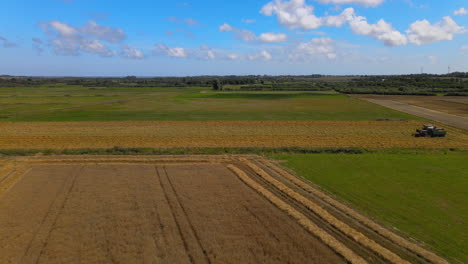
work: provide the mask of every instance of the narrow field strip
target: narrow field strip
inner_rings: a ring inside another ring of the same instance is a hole
[[[37,164],[38,165],[42,166],[49,165],[72,166],[81,165],[130,165],[137,166],[148,165],[155,166],[179,166],[188,165],[186,166],[195,165],[204,165],[208,164],[207,162],[178,162],[170,163],[148,162],[141,163],[135,162],[114,162],[110,161],[106,162],[86,162],[82,163],[76,162],[77,163],[58,162],[53,161],[49,162],[45,162]],[[208,163],[210,164],[219,164],[222,162],[212,162],[212,163]]]
[[[140,164],[149,163],[158,163],[163,162],[168,164],[173,163],[211,163],[222,160],[194,159],[146,159],[148,160],[142,159],[85,159],[53,159],[47,160],[49,159],[39,160],[32,159],[27,161],[30,163],[60,163],[79,164],[84,163],[82,164],[89,163],[93,164],[100,163],[136,163]]]
[[[364,264],[368,262],[358,255],[351,250],[332,236],[316,225],[309,219],[304,215],[282,200],[250,178],[246,173],[234,165],[228,163],[227,167],[237,175],[239,179],[262,195],[280,209],[286,212],[291,216],[297,220],[304,228],[316,236],[336,252],[342,256],[351,263],[356,264]]]
[[[351,238],[362,245],[372,250],[385,259],[395,264],[400,264],[402,263],[409,264],[411,263],[403,259],[396,254],[386,248],[382,247],[382,246],[358,231],[336,218],[327,211],[315,203],[304,197],[269,175],[263,170],[248,160],[240,158],[241,160],[257,174],[280,190],[305,206],[330,224],[337,228],[344,234]]]
[[[330,196],[316,188],[313,187],[268,161],[264,160],[262,163],[296,185],[297,186],[321,199],[327,203],[340,210],[349,216],[355,219],[384,237],[401,246],[413,252],[432,263],[439,264],[449,264],[449,262],[432,252],[427,250],[412,242],[392,232],[373,221],[369,218],[359,213],[342,203],[334,199]]]

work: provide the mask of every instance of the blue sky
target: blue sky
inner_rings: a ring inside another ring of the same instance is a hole
[[[122,1],[96,0],[4,0],[0,12],[0,74],[62,76],[164,76],[254,74],[384,74],[417,73],[422,69],[428,73],[446,73],[449,65],[454,71],[468,71],[468,0],[436,0],[287,0],[225,1],[203,0],[172,1],[144,0]]]

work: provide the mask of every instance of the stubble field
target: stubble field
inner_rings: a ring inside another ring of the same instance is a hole
[[[234,156],[122,157],[57,156],[19,159],[11,171],[1,175],[0,190],[0,263],[65,263],[78,260],[88,263],[102,263],[116,260],[127,263],[144,262],[190,263],[382,263],[448,263],[423,247],[383,227],[271,163],[255,156]]]
[[[452,128],[448,128],[449,135],[445,138],[424,138],[416,139],[410,135],[424,123],[416,121],[315,121],[210,121],[203,122],[187,121],[173,122],[169,121],[149,122],[34,122],[6,122],[0,123],[0,149],[68,149],[91,148],[134,147],[162,148],[181,147],[307,147],[311,148],[330,147],[381,148],[468,148],[468,135],[465,131]]]

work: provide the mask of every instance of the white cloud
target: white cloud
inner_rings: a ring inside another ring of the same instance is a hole
[[[251,42],[256,40],[257,38],[255,34],[251,31],[243,29],[233,27],[230,25],[225,23],[219,27],[219,31],[222,32],[234,32],[234,37],[238,39],[240,39],[246,42]]]
[[[461,50],[468,50],[468,45],[465,45],[461,47]]]
[[[464,8],[461,8],[459,9],[455,11],[454,10],[454,15],[460,16],[462,15],[466,15],[468,14],[468,10]]]
[[[269,43],[273,43],[282,42],[287,40],[287,35],[282,33],[274,33],[270,32],[266,33],[263,33],[258,37],[251,31],[234,27],[226,23],[220,26],[219,27],[219,31],[222,32],[234,32],[234,37],[238,39],[240,39],[246,42],[261,41],[259,42]]]
[[[454,35],[468,32],[464,28],[459,26],[449,17],[444,17],[442,21],[432,25],[426,20],[418,21],[414,22],[406,32],[407,34],[402,33],[393,27],[392,24],[381,19],[374,24],[370,24],[365,17],[356,15],[354,8],[348,8],[338,15],[330,16],[318,17],[314,15],[314,7],[306,4],[305,0],[292,0],[288,1],[278,0],[274,0],[263,6],[260,13],[267,16],[276,15],[279,23],[284,26],[290,29],[294,29],[299,28],[305,30],[317,29],[322,26],[328,26],[341,27],[347,23],[355,34],[367,36],[371,37],[384,43],[384,45],[392,47],[405,45],[409,42],[418,45],[426,44],[437,41],[448,40],[452,40]],[[342,3],[358,3],[369,6],[374,6],[384,2],[380,0],[361,1],[357,0],[319,0],[320,2],[337,4]],[[462,14],[467,10],[461,9],[456,12]]]
[[[68,25],[64,23],[57,21],[52,21],[40,24],[41,26],[44,30],[48,30],[52,29],[58,32],[60,35],[65,36],[72,36],[77,34],[78,32],[78,30],[74,27]]]
[[[272,54],[267,51],[264,50],[259,53],[251,54],[247,55],[247,59],[250,60],[262,60],[267,61],[272,60],[273,56],[272,58]]]
[[[292,53],[290,53],[288,57],[292,60],[302,60],[306,58],[306,57],[323,56],[330,59],[334,59],[337,57],[336,50],[336,45],[335,41],[330,38],[314,38],[307,42],[302,42],[292,49]]]
[[[127,45],[123,45],[121,48],[120,56],[130,59],[142,59],[145,57],[144,53],[139,50],[138,50]]]
[[[355,34],[363,35],[372,37],[378,40],[383,42],[387,46],[395,46],[406,45],[408,41],[406,36],[393,28],[391,24],[386,22],[382,19],[375,24],[368,24],[366,17],[352,15],[352,16],[349,22],[350,27]]]
[[[112,51],[100,41],[95,39],[82,39],[79,43],[79,49],[82,51],[87,52],[93,54],[97,54],[104,57],[110,57],[115,55],[115,52]]]
[[[268,43],[272,43],[283,42],[287,40],[287,35],[282,33],[277,33],[279,34],[269,32],[268,33],[264,33],[259,36],[258,39],[259,41]]]
[[[233,31],[234,29],[233,27],[226,23],[224,24],[219,27],[219,31],[222,32],[226,32]]]
[[[326,4],[359,4],[368,7],[374,7],[379,5],[383,3],[385,1],[383,0],[317,0],[320,2]]]
[[[275,0],[263,6],[260,12],[262,14],[268,16],[276,15],[279,23],[284,26],[290,28],[290,29],[301,28],[305,30],[315,29],[322,26],[322,20],[313,14],[314,7],[306,4],[304,0],[292,0],[288,2],[280,0]]]
[[[206,45],[200,46],[199,50],[192,53],[195,53],[199,59],[206,60],[215,60],[217,57],[214,50],[212,50],[209,46]]]
[[[170,57],[186,58],[188,56],[186,51],[184,48],[178,47],[170,47],[166,45],[162,44],[157,44],[156,47],[156,52],[158,53],[162,53]]]
[[[105,57],[111,57],[117,54],[101,41],[105,41],[113,43],[121,42],[127,37],[124,31],[118,28],[113,28],[99,25],[93,21],[89,21],[85,26],[78,28],[62,22],[53,20],[48,22],[40,22],[39,24],[43,31],[53,37],[46,42],[49,44],[40,43],[41,40],[37,39],[33,39],[35,49],[40,53],[46,45],[53,49],[55,54],[77,56],[84,52],[85,53],[96,54]]]
[[[241,59],[239,58],[242,57],[238,54],[230,53],[232,54],[227,54],[226,57],[226,59],[233,60]]]
[[[93,36],[101,40],[103,40],[114,43],[122,42],[126,38],[126,34],[125,33],[122,29],[118,28],[113,28],[105,26],[98,25],[96,22],[92,21],[88,21],[86,25],[84,27],[80,28],[80,32],[88,35]]]
[[[410,42],[416,45],[420,45],[427,44],[438,41],[443,41],[452,40],[455,34],[461,34],[466,32],[463,27],[457,25],[457,24],[452,18],[447,16],[443,18],[443,20],[433,24],[426,20],[422,20],[414,22],[407,31],[408,38]]]

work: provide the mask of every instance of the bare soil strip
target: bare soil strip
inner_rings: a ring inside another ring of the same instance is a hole
[[[112,262],[135,263],[344,263],[426,263],[447,264],[443,259],[382,227],[268,162],[255,156],[230,156],[136,157],[84,156],[80,157],[46,157],[20,158],[14,171],[7,170],[5,164],[0,170],[8,172],[0,184],[0,263],[108,263]],[[325,207],[304,193],[311,193],[330,205]],[[348,218],[337,217],[335,210],[344,212]],[[374,231],[374,235],[361,226],[365,225]],[[377,236],[388,237],[384,244]],[[414,251],[410,257],[405,250]],[[354,221],[364,223],[357,226]]]
[[[459,116],[437,111],[425,108],[419,106],[411,105],[404,103],[390,100],[370,99],[363,99],[373,103],[381,105],[388,108],[407,113],[421,117],[439,122],[444,124],[463,129],[468,130],[468,117]]]

